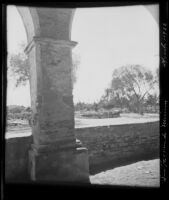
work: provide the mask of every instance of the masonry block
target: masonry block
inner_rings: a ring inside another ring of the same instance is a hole
[[[31,149],[29,152],[29,168],[31,180],[38,182],[61,183],[76,183],[74,182],[83,183],[89,183],[89,168],[88,157],[88,153],[86,148],[79,147],[75,149],[62,149],[55,151],[43,151],[42,148],[39,152],[35,149]]]

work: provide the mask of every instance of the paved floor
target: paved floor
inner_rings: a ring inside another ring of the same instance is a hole
[[[93,176],[90,176],[90,180],[92,184],[111,185],[118,185],[131,186],[158,187],[160,186],[160,163],[159,159],[154,159],[156,160],[143,161],[132,164],[125,166],[119,167],[114,169],[99,173]]]

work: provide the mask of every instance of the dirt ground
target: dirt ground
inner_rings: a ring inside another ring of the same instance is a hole
[[[121,114],[121,116],[116,118],[112,118],[96,119],[92,119],[76,118],[75,116],[75,128],[82,128],[93,127],[102,126],[117,125],[124,124],[143,123],[157,121],[159,121],[159,115],[157,114],[145,114],[142,116],[141,116],[138,114],[131,113],[127,113],[125,114]],[[13,126],[8,126],[7,129],[5,136],[5,138],[20,137],[27,136],[31,135],[31,129],[29,125],[23,122],[19,122],[20,124],[21,125]]]
[[[142,161],[132,164],[125,166],[114,168],[115,169],[105,171],[89,177],[92,184],[107,185],[122,185],[126,186],[153,187],[160,187],[160,160],[158,159],[154,159],[156,160]]]
[[[137,114],[129,115],[121,114],[121,117],[113,118],[95,119],[83,119],[75,118],[75,128],[84,128],[89,127],[106,126],[113,125],[128,124],[139,123],[143,123],[157,121],[159,120],[159,116],[157,115],[152,115],[146,114],[142,116],[141,116]]]

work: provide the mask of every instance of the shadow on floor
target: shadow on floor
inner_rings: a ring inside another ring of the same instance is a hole
[[[126,158],[122,158],[110,161],[104,162],[97,164],[90,164],[89,162],[89,167],[90,175],[94,175],[107,170],[113,170],[111,169],[115,168],[131,164],[141,161],[146,161],[156,159],[160,158],[159,157],[159,152],[154,152],[154,153],[143,155],[135,156]]]

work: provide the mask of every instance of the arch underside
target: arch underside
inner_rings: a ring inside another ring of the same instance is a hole
[[[75,10],[76,9],[72,9],[52,8],[48,8],[22,7],[18,7],[17,5],[17,9],[20,14],[24,24],[27,35],[28,41],[29,44],[31,42],[34,36],[39,37],[51,38],[57,40],[70,40],[71,36],[71,30],[72,22]]]

